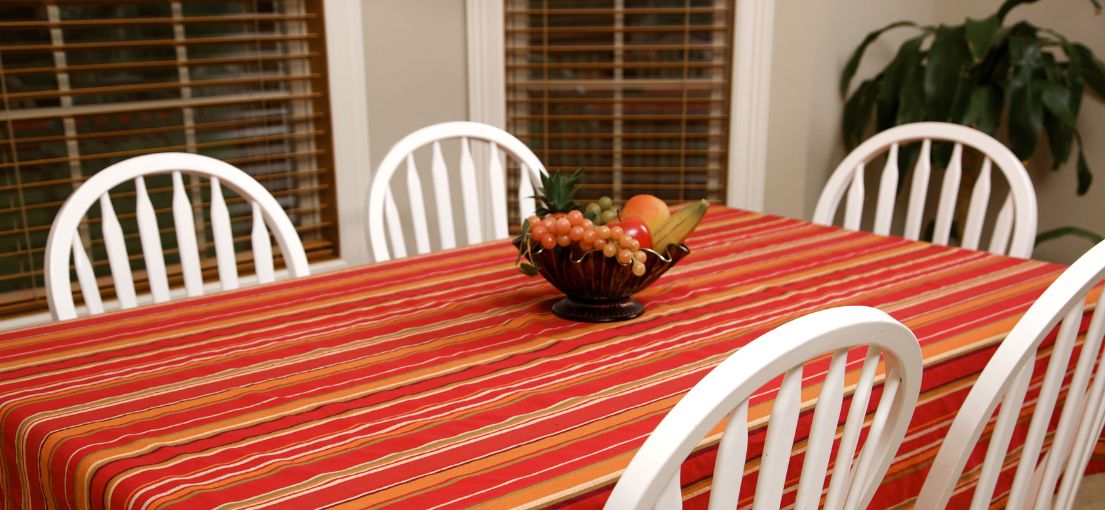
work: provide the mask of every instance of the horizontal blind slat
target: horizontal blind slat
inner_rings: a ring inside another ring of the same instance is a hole
[[[7,143],[21,144],[91,140],[96,139],[179,132],[183,132],[190,129],[199,132],[251,126],[276,122],[292,123],[296,124],[309,121],[316,121],[326,118],[322,112],[316,112],[308,115],[286,116],[278,115],[221,121],[201,122],[188,125],[177,125],[120,130],[87,132],[74,135],[61,134],[57,135],[17,138],[7,141]]]
[[[325,176],[326,172],[322,171],[308,171],[284,172],[270,176],[262,176],[253,178],[262,183],[279,179],[286,179],[292,177],[316,177]],[[8,208],[0,210],[0,213],[7,213],[12,214],[21,211],[32,211],[42,209],[60,209],[64,201],[37,203],[19,208]],[[313,187],[307,187],[271,192],[275,196],[284,196],[293,195],[300,191],[306,194],[330,189],[329,184],[320,184]],[[45,223],[40,225],[25,226],[0,232],[0,237],[23,232],[38,232],[50,229],[50,225]],[[112,193],[113,198],[122,199],[134,198],[134,191],[124,193]],[[171,188],[150,189],[150,194],[167,194]],[[156,211],[160,213],[170,210],[169,208],[161,208]],[[96,223],[96,219],[86,219],[85,222]],[[120,219],[126,219],[127,215],[119,214]],[[207,202],[198,202],[198,204],[207,205]],[[234,201],[242,201],[235,197]],[[226,202],[231,203],[229,198]]]
[[[149,148],[135,149],[102,153],[83,154],[75,157],[68,156],[51,158],[0,163],[0,170],[18,167],[63,162],[129,157],[145,154],[160,152],[183,151],[191,147],[187,144],[180,144]],[[237,138],[194,144],[190,146],[199,149],[204,149],[291,140],[321,136],[326,131],[320,130],[306,132],[298,132],[246,138]]]
[[[630,33],[653,32],[661,33],[680,32],[725,31],[730,28],[726,25],[702,25],[692,24],[688,26],[652,25],[614,27],[598,26],[563,26],[532,28],[506,28],[507,36],[514,34],[554,34],[577,33],[599,33],[603,34],[614,33]]]
[[[331,226],[331,222],[321,222],[316,224],[296,226],[296,231],[302,233],[316,231]],[[44,254],[46,248],[36,248],[27,250],[20,250],[4,254],[5,257],[10,256],[35,255]],[[138,240],[139,236],[137,231],[124,233],[123,239],[129,242]],[[197,244],[201,251],[214,247],[214,242],[201,242]],[[232,223],[238,220],[243,222],[247,219],[246,215],[237,214],[231,216]],[[129,260],[133,262],[143,259],[141,253],[127,255]],[[312,208],[300,208],[298,209],[287,209],[288,212],[313,212]],[[90,246],[94,247],[103,245],[103,239],[97,238],[91,241]],[[174,254],[178,251],[176,247],[162,249],[164,254]],[[97,260],[93,265],[97,267],[107,264],[107,259]],[[248,240],[250,235],[234,237],[235,242]],[[160,229],[160,233],[165,234],[173,231],[168,229]],[[1,283],[10,276],[0,276]],[[205,222],[205,226],[209,226],[210,222]],[[41,272],[36,270],[35,275]]]
[[[0,185],[0,192],[17,190],[21,189],[25,190],[66,185],[70,186],[84,182],[88,178],[83,176],[79,179],[68,178],[9,185]],[[277,172],[251,175],[257,180],[262,183],[269,180],[291,177],[304,177],[329,175],[330,169],[324,167],[320,168],[282,172]],[[321,155],[322,151],[317,150],[297,153],[276,154],[245,158],[228,159],[223,161],[233,164],[241,164],[260,160],[277,161],[296,158]],[[41,205],[25,206],[29,209],[40,207],[47,207],[53,205],[60,206],[64,201],[50,202],[49,205]],[[7,208],[0,210],[0,212],[11,212],[18,209]]]
[[[522,48],[515,46],[506,48],[508,54],[532,54],[559,53],[628,50],[628,51],[641,50],[672,51],[691,50],[726,50],[731,46],[727,43],[684,43],[680,44],[664,43],[635,43],[631,42],[618,45],[603,43],[549,44],[534,44]]]
[[[723,62],[697,61],[691,62],[666,61],[635,61],[622,63],[608,62],[559,62],[507,64],[507,70],[524,69],[616,69],[676,69],[691,68],[695,69],[710,68],[724,68],[728,65]]]
[[[579,90],[580,88],[602,90],[637,89],[670,90],[674,88],[686,88],[690,90],[711,90],[715,87],[719,90],[723,90],[728,81],[724,79],[716,79],[630,79],[612,80],[590,79],[561,79],[539,80],[518,80],[508,81],[507,89],[525,89],[529,88],[540,89]]]
[[[0,22],[0,29],[37,28],[59,28],[93,26],[142,25],[173,24],[192,24],[238,22],[246,22],[299,21],[314,20],[318,18],[313,12],[304,14],[228,15],[187,16],[178,17],[122,18],[69,19],[55,21],[47,20],[7,21]]]
[[[237,43],[307,41],[319,38],[317,34],[309,33],[301,35],[279,34],[265,34],[191,38],[181,40],[170,39],[126,40],[98,41],[60,44],[12,44],[0,45],[0,53],[21,53],[41,51],[66,51],[90,49],[105,49],[129,47],[174,46],[188,46]]]
[[[550,8],[534,6],[529,8],[507,8],[505,12],[509,16],[540,15],[556,16],[561,15],[586,15],[619,14],[628,15],[651,14],[726,14],[730,9],[723,7],[693,6],[673,7],[555,7]]]
[[[45,303],[45,292],[40,288],[0,293],[0,316],[9,316],[21,313],[32,312],[42,307],[34,305],[38,302]],[[308,260],[312,263],[333,258],[335,246],[325,241],[304,241],[304,248],[308,256]],[[167,266],[170,288],[175,289],[183,286],[183,279],[179,265]],[[201,263],[204,282],[212,282],[218,276],[213,260],[204,259]],[[100,289],[105,300],[115,298],[110,283],[110,277],[100,277]],[[134,272],[136,289],[143,293],[149,290],[143,269]],[[249,273],[252,265],[248,254],[240,254],[239,265],[239,272],[243,274]],[[283,266],[283,255],[274,254],[274,261],[278,267]],[[74,281],[75,297],[79,288]]]
[[[255,54],[227,57],[193,58],[183,62],[176,60],[148,60],[123,62],[66,65],[60,66],[22,67],[5,69],[5,75],[10,76],[45,73],[144,69],[177,67],[182,65],[190,67],[205,65],[270,62],[314,59],[321,55],[317,52],[309,52],[298,54]]]
[[[68,107],[47,107],[28,109],[0,111],[0,121],[44,119],[67,117],[77,117],[110,113],[126,113],[185,108],[196,108],[280,101],[287,101],[317,99],[323,97],[320,92],[293,93],[283,92],[259,92],[244,94],[194,98],[181,98],[154,100],[134,101],[123,103],[81,105]]]
[[[204,80],[196,80],[185,83],[175,82],[159,82],[76,88],[71,88],[64,90],[53,90],[0,93],[0,100],[26,100],[73,96],[135,92],[175,89],[186,87],[193,89],[225,85],[246,84],[261,84],[266,83],[311,80],[317,80],[320,76],[316,74],[293,75],[265,76],[254,76],[242,78],[228,78]]]

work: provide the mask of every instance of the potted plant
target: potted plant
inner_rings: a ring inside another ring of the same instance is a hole
[[[993,135],[1005,120],[1005,141],[1018,158],[1028,161],[1045,137],[1052,155],[1052,170],[1069,161],[1076,143],[1077,195],[1084,195],[1092,183],[1093,176],[1083,153],[1083,142],[1076,124],[1085,89],[1105,100],[1105,64],[1085,45],[1072,41],[1055,31],[1022,21],[1007,27],[1004,20],[1014,7],[1037,0],[1006,0],[993,15],[980,20],[968,18],[962,25],[923,26],[909,21],[894,22],[867,35],[846,63],[840,82],[840,94],[846,98],[843,121],[844,140],[849,150],[859,144],[873,125],[876,132],[901,124],[922,121],[941,121],[967,125]],[[851,83],[867,47],[885,32],[905,26],[920,33],[902,43],[892,61],[878,74],[863,81],[852,91]],[[1101,236],[1076,227],[1065,227],[1040,234],[1037,242],[1071,233],[1099,241]],[[907,169],[915,153],[904,149],[900,156],[906,160],[900,168]],[[1100,0],[1090,0],[1096,11],[1100,14]],[[944,153],[935,156],[947,160],[947,147]]]

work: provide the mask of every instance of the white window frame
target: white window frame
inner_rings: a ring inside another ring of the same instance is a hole
[[[347,264],[363,264],[371,261],[366,238],[364,206],[373,171],[369,150],[369,129],[367,88],[368,78],[365,59],[364,22],[361,2],[346,0],[324,0],[323,4],[328,68],[333,168],[336,193],[340,257]]]
[[[768,119],[774,14],[774,0],[736,0],[733,27],[733,62],[731,80],[731,101],[726,205],[748,210],[762,211],[764,206]],[[470,120],[487,123],[505,129],[505,107],[504,2],[500,0],[466,0],[469,109]]]

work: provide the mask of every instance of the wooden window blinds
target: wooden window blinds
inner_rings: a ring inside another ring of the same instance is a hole
[[[729,116],[733,0],[506,0],[506,92],[508,129],[528,144],[551,171],[585,168],[581,197],[587,199],[609,194],[618,202],[638,193],[650,193],[672,202],[703,198],[721,202],[725,195]]]
[[[237,166],[258,179],[288,212],[312,260],[335,256],[337,243],[332,173],[321,0],[130,0],[89,2],[69,0],[7,1],[0,6],[0,316],[45,309],[42,268],[46,240],[53,218],[68,195],[88,177],[111,164],[144,153],[176,151],[208,155]],[[119,187],[111,195],[127,238],[129,253],[140,290],[142,260],[131,188]],[[214,246],[207,218],[209,189],[191,182],[203,266],[214,273]],[[94,208],[81,231],[98,277],[110,283],[110,271]],[[250,206],[238,197],[227,197],[239,253],[248,252]],[[147,179],[150,196],[160,217],[171,210],[171,183],[167,174],[162,181]],[[176,235],[165,220],[162,241],[170,274],[176,265]]]

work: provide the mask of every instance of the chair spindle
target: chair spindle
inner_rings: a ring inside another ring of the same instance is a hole
[[[132,308],[137,305],[135,289],[124,237],[122,229],[114,211],[110,197],[106,192],[100,197],[102,229],[103,237],[107,251],[117,298],[122,308]]]
[[[881,235],[888,235],[890,232],[897,190],[897,185],[899,177],[898,160],[899,145],[896,143],[891,145],[887,155],[887,159],[880,178],[880,185],[876,209],[874,232]]]
[[[417,253],[422,254],[428,253],[430,249],[426,211],[421,183],[414,160],[413,154],[408,154],[406,158],[406,178],[411,216],[411,221],[414,227],[416,247]]]
[[[136,214],[141,244],[150,291],[155,302],[165,302],[169,300],[169,287],[166,272],[159,227],[154,209],[148,194],[147,188],[143,177],[139,176],[135,179],[136,203]]]
[[[970,249],[977,249],[980,243],[982,227],[990,199],[991,189],[991,171],[992,163],[988,156],[983,162],[979,175],[972,190],[961,246]]]
[[[904,237],[913,240],[919,239],[929,180],[931,172],[931,162],[930,158],[931,148],[931,140],[926,138],[922,143],[919,157],[914,168],[905,224]]]
[[[251,202],[252,212],[252,223],[251,240],[256,274],[260,283],[269,283],[275,281],[273,256],[269,234],[263,214],[259,205],[255,202]]]
[[[74,259],[74,264],[83,298],[84,302],[91,314],[96,314],[103,313],[104,310],[100,293],[98,289],[98,283],[93,268],[84,248],[80,236],[74,236],[72,246],[72,251]]]
[[[436,141],[432,145],[432,164],[431,169],[437,213],[440,240],[442,249],[448,249],[456,247],[452,207],[448,177],[448,170],[443,157],[440,142]]]
[[[933,240],[935,244],[947,245],[950,237],[951,225],[953,220],[962,177],[962,144],[956,143],[943,179],[937,209]]]
[[[173,199],[172,208],[180,261],[185,285],[186,295],[192,297],[204,294],[201,268],[199,258],[194,216],[194,211],[186,190],[183,184],[183,178],[180,171],[172,171]]]
[[[211,191],[211,206],[210,213],[216,252],[217,264],[221,286],[223,290],[230,290],[239,288],[236,258],[229,214],[223,195],[219,179],[212,177],[210,181]]]

